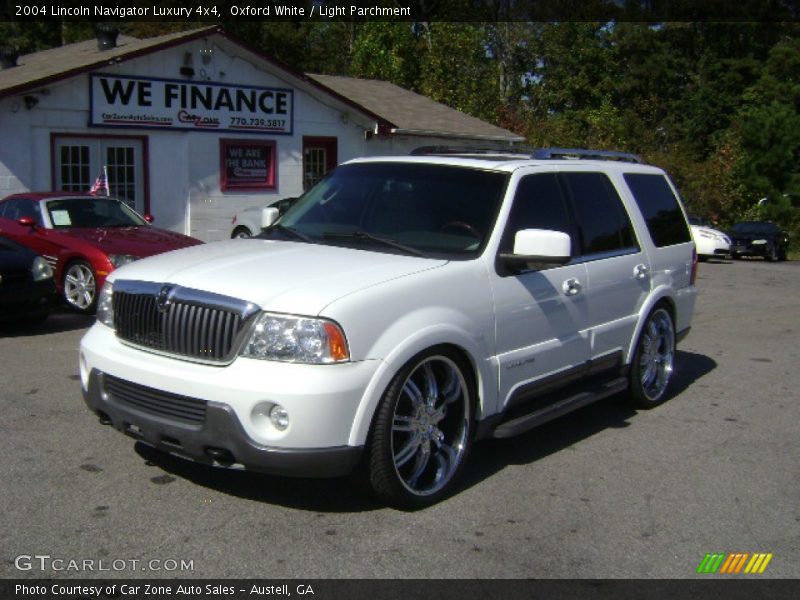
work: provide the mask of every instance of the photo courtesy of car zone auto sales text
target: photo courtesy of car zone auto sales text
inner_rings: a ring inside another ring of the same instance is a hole
[[[799,122],[789,85],[800,72],[800,25],[792,21],[743,22],[512,19],[518,3],[463,1],[509,14],[507,22],[436,19],[451,3],[292,1],[15,4],[20,19],[0,20],[0,441],[0,599],[351,598],[482,600],[723,597],[735,600],[800,598],[800,368],[799,166],[785,162],[800,151],[784,129]],[[731,96],[708,66],[741,43]],[[781,150],[756,152],[756,131],[782,141]]]
[[[105,584],[101,585],[83,584],[53,583],[31,585],[18,583],[13,585],[15,597],[28,597],[37,598],[48,597],[71,598],[200,598],[222,598],[244,593],[249,597],[289,597],[293,595],[304,597],[315,597],[313,585],[305,583],[298,584],[264,585],[255,584],[245,587],[234,585],[179,583],[171,584],[139,583]]]

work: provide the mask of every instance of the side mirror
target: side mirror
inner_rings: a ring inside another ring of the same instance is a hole
[[[36,229],[37,225],[35,221],[32,217],[26,216],[27,217],[22,217],[17,221],[19,225],[32,228],[32,229]]]
[[[154,219],[153,215],[149,214],[146,214],[142,216],[147,223],[151,224],[153,223],[155,219]]]
[[[261,228],[267,228],[276,222],[279,216],[279,209],[272,207],[267,207],[262,209],[261,214]]]
[[[534,229],[529,229],[516,232],[513,250],[511,254],[501,254],[500,259],[510,270],[517,272],[528,270],[540,270],[555,266],[566,265],[571,259],[571,240],[569,235],[563,232]]]

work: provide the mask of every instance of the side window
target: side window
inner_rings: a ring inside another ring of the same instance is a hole
[[[579,172],[581,173],[564,173],[563,176],[572,199],[575,211],[581,245],[581,254],[585,255],[638,249],[630,221],[620,198],[607,176],[601,173]]]
[[[517,188],[500,250],[502,252],[509,252],[513,250],[515,232],[526,229],[541,229],[565,232],[573,237],[570,216],[555,173],[547,173],[527,176],[521,179]]]
[[[626,173],[624,178],[630,189],[645,220],[653,242],[658,247],[663,247],[691,241],[691,236],[678,200],[663,175],[657,174]]]

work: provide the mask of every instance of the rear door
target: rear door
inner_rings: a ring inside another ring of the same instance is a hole
[[[638,321],[638,314],[651,289],[650,268],[647,256],[636,238],[631,221],[619,194],[606,173],[587,171],[562,172],[561,176],[574,210],[578,233],[579,259],[587,269],[588,301],[588,318],[591,325],[590,357],[601,362],[606,359],[622,360],[627,352]]]

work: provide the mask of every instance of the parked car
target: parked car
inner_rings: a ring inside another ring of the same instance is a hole
[[[56,294],[52,268],[46,260],[31,250],[7,238],[0,236],[0,322],[14,321],[37,322],[44,320],[48,315],[53,307]]]
[[[690,216],[689,221],[692,233],[697,249],[698,259],[703,261],[713,257],[723,257],[729,254],[730,250],[731,240],[725,233],[713,228],[711,222],[705,219]]]
[[[231,223],[232,225],[231,238],[248,238],[261,232],[262,230],[261,216],[264,208],[271,207],[277,208],[280,216],[286,212],[291,205],[295,203],[298,199],[297,197],[289,197],[275,200],[266,204],[245,209],[235,214]]]
[[[273,225],[255,239],[226,241],[138,261],[110,274],[99,297],[96,323],[82,339],[79,360],[83,399],[102,422],[158,449],[211,465],[301,476],[339,476],[360,468],[377,496],[389,504],[412,509],[435,503],[454,490],[475,439],[516,435],[605,397],[624,392],[634,405],[651,409],[665,400],[676,365],[676,345],[690,330],[695,300],[696,255],[687,220],[676,191],[663,169],[636,163],[633,155],[573,150],[568,155],[595,157],[574,161],[552,150],[535,155],[427,155],[353,160],[339,166],[276,221],[278,209],[264,208],[262,223]]]
[[[0,233],[35,251],[46,259],[54,270],[57,289],[69,306],[80,312],[93,313],[96,303],[96,291],[101,288],[108,274],[122,265],[140,258],[202,243],[194,238],[151,226],[152,217],[142,217],[116,198],[59,192],[15,194],[0,200]]]
[[[762,221],[749,221],[735,224],[730,231],[730,237],[732,241],[731,252],[732,258],[737,259],[743,256],[759,256],[771,261],[784,261],[787,257],[789,241],[789,235],[774,223]]]

